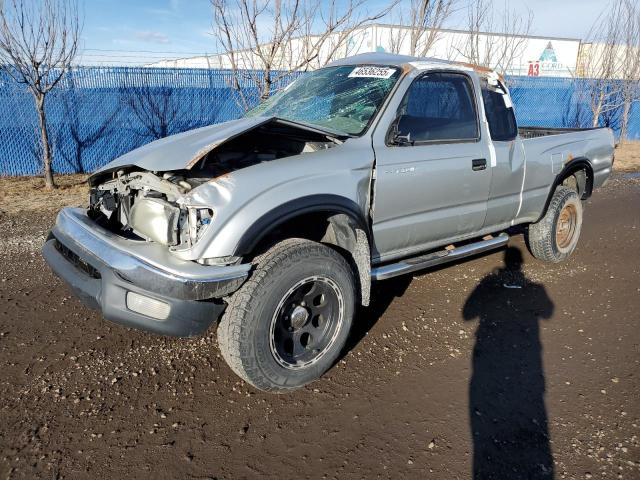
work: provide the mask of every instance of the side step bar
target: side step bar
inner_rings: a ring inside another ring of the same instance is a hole
[[[495,237],[448,250],[442,250],[420,256],[402,260],[396,263],[386,265],[372,268],[371,274],[372,280],[383,280],[397,276],[413,272],[470,256],[501,247],[508,243],[509,237],[505,232]]]

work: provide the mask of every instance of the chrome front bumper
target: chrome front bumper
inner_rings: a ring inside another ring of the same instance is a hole
[[[224,309],[224,303],[218,300],[238,289],[249,274],[250,264],[230,266],[205,266],[176,258],[164,247],[153,243],[122,238],[99,226],[88,217],[83,209],[65,208],[60,212],[50,237],[43,248],[43,255],[56,274],[66,281],[78,296],[89,306],[100,309],[105,317],[116,322],[165,334],[184,336],[200,333],[218,318]],[[130,292],[167,305],[170,313],[164,318],[160,319],[131,310],[127,296]]]

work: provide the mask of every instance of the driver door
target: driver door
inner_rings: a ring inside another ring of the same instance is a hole
[[[383,261],[406,256],[467,237],[481,229],[484,223],[491,180],[488,149],[485,142],[481,141],[481,126],[479,121],[477,88],[470,77],[464,73],[443,71],[426,73],[414,79],[394,113],[398,131],[395,135],[374,135],[374,148],[376,156],[376,173],[373,214],[373,228],[377,260]]]

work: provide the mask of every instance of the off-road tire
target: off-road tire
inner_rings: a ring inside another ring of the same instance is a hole
[[[318,378],[336,362],[346,342],[354,315],[356,292],[354,273],[348,262],[338,252],[323,244],[302,239],[288,239],[277,244],[257,259],[257,264],[250,278],[228,300],[228,305],[218,327],[218,342],[222,355],[230,367],[238,376],[258,389],[266,391],[283,392],[298,388]],[[271,325],[279,306],[290,290],[299,282],[311,276],[317,276],[328,279],[341,294],[341,321],[330,345],[322,356],[314,363],[303,368],[286,368],[277,361],[270,343],[272,334]]]
[[[583,210],[581,201],[577,192],[565,186],[558,186],[553,195],[546,213],[540,221],[529,225],[526,234],[527,245],[532,255],[539,259],[554,263],[558,263],[568,258],[575,249],[580,235],[583,217]],[[560,216],[571,217],[570,224],[567,228],[567,221],[559,222]]]

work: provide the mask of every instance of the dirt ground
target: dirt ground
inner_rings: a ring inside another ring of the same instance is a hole
[[[372,306],[359,312],[352,338],[342,360],[319,381],[295,393],[280,395],[260,393],[238,380],[220,357],[214,331],[197,339],[164,338],[110,324],[83,306],[47,268],[39,252],[61,198],[43,204],[51,208],[23,210],[20,216],[6,209],[0,219],[0,478],[293,478],[406,478],[469,479],[475,467],[478,478],[640,479],[640,328],[640,178],[635,174],[619,173],[587,202],[583,233],[577,251],[565,264],[551,265],[535,260],[527,252],[520,236],[511,239],[506,266],[502,251],[409,278],[381,282],[375,286]]]
[[[615,154],[614,170],[621,171],[636,171],[640,170],[640,141],[635,141],[622,144],[617,147]]]

